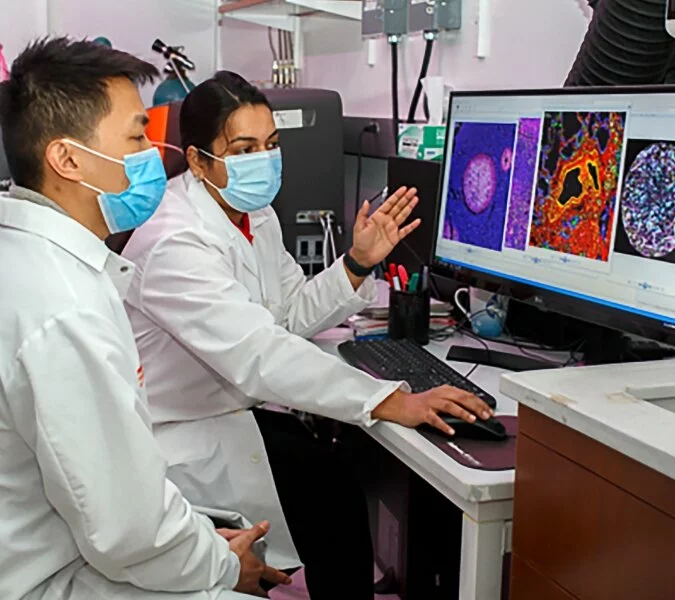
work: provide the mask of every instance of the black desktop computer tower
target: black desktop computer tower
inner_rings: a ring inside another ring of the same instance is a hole
[[[390,585],[385,593],[396,593],[401,600],[458,600],[463,516],[463,512],[359,428],[341,425],[336,450],[352,467],[363,486],[367,498],[376,565]]]
[[[322,269],[323,228],[318,220],[312,220],[316,211],[332,211],[335,216],[335,239],[338,256],[344,251],[344,155],[342,102],[339,94],[335,91],[312,89],[263,89],[271,105],[280,134],[280,142],[283,155],[283,185],[273,205],[280,221],[285,247],[302,266],[306,273],[316,273]],[[315,211],[307,220],[297,215],[307,211]]]

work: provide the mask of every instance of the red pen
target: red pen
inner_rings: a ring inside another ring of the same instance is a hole
[[[385,279],[391,288],[393,288],[393,278],[389,272],[386,272],[384,275]]]
[[[398,275],[401,285],[402,290],[407,290],[408,283],[409,279],[407,271],[403,265],[398,265]]]
[[[394,263],[390,263],[389,266],[389,274],[393,282],[393,278],[397,276],[397,268],[395,264]]]

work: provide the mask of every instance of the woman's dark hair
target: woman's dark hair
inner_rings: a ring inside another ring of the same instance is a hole
[[[242,106],[251,105],[264,105],[271,109],[268,99],[262,92],[239,75],[228,71],[219,71],[210,79],[199,85],[187,95],[182,105],[180,115],[180,130],[182,145],[185,152],[191,146],[211,152],[213,143],[223,130],[232,114]]]

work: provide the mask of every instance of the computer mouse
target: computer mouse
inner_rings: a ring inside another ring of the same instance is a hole
[[[502,441],[507,439],[508,435],[504,426],[500,421],[492,417],[486,420],[477,419],[474,423],[469,423],[455,417],[446,415],[442,416],[443,420],[455,430],[455,434],[453,438],[458,438],[492,441]]]

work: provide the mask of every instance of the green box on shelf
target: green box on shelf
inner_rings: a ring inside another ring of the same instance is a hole
[[[408,158],[423,160],[442,161],[443,157],[445,141],[446,126],[442,125],[431,125],[399,124],[398,147],[398,156]]]

